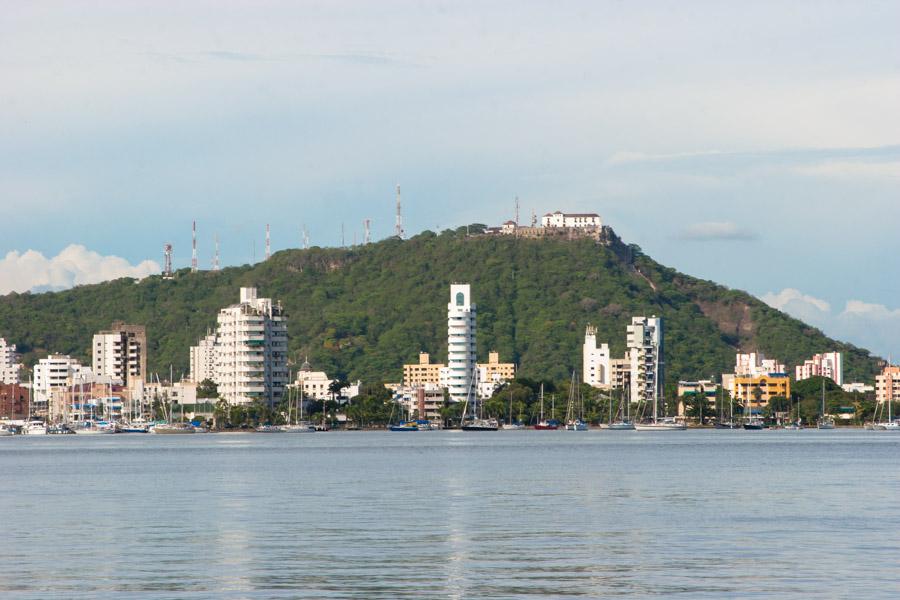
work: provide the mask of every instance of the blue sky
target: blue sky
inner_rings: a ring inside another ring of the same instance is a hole
[[[123,274],[143,275],[156,268],[164,241],[174,242],[176,267],[190,263],[190,220],[198,220],[201,264],[210,265],[214,234],[221,238],[223,264],[239,264],[262,256],[264,224],[271,223],[274,249],[298,246],[304,224],[314,245],[337,245],[344,222],[347,242],[362,238],[362,219],[371,217],[375,238],[392,232],[395,184],[402,184],[407,231],[452,227],[471,222],[498,223],[512,216],[514,197],[519,196],[523,214],[559,209],[597,212],[623,236],[659,260],[683,271],[751,292],[835,335],[888,355],[900,333],[900,296],[895,272],[900,194],[900,47],[900,5],[892,2],[640,2],[223,2],[159,6],[157,2],[2,3],[0,11],[0,212],[4,229],[0,250],[0,290],[55,288]]]

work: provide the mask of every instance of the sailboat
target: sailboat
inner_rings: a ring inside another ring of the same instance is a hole
[[[636,424],[635,429],[639,431],[677,431],[686,430],[686,423],[682,421],[678,421],[673,417],[664,416],[658,417],[658,394],[654,394],[652,407],[653,413],[650,421]],[[660,385],[657,381],[657,393]],[[666,407],[664,401],[662,406]]]
[[[544,419],[544,386],[542,382],[540,393],[540,420],[534,427],[535,430],[554,430],[558,429],[558,423],[554,420],[548,421]]]
[[[26,435],[47,435],[47,428],[46,423],[36,417],[32,417],[31,412],[32,401],[31,394],[32,385],[30,380],[29,382],[28,391],[28,417],[22,428],[22,433]],[[48,407],[50,403],[48,400]]]
[[[613,430],[626,430],[630,431],[635,430],[635,426],[629,415],[630,397],[630,387],[626,387],[625,390],[626,394],[620,394],[619,397],[620,401],[617,413],[617,420],[613,422],[611,417],[608,429]]]
[[[743,423],[743,429],[748,430],[761,430],[765,429],[765,424],[763,420],[758,417],[753,417],[753,404],[750,395],[749,385],[747,388],[747,396],[744,407],[749,409],[747,412],[747,421]]]
[[[724,419],[724,403],[720,403],[719,410],[719,417],[715,425],[715,429],[736,429],[740,427],[734,423],[733,404],[733,398],[732,399],[729,393],[729,418],[726,422]],[[724,396],[724,388],[720,386],[720,392],[718,398]]]
[[[283,431],[290,433],[315,433],[316,429],[314,425],[304,419],[303,414],[303,406],[304,402],[303,393],[303,381],[300,379],[300,392],[296,407],[292,413],[297,417],[296,421],[291,422],[291,405],[289,402],[289,407],[288,424],[282,427]]]
[[[172,423],[172,409],[170,401],[165,403],[168,405],[168,422],[154,425],[149,428],[149,432],[153,434],[164,434],[168,435],[179,434],[192,434],[196,433],[196,428],[189,423],[184,422]],[[158,374],[157,381],[159,381]]]
[[[511,384],[509,384],[509,395],[508,414],[508,418],[506,422],[501,427],[502,430],[520,430],[524,429],[524,425],[519,422],[514,422],[512,418],[512,399],[513,397]]]
[[[496,419],[484,417],[484,403],[478,401],[477,386],[477,380],[478,370],[475,368],[469,387],[463,412],[463,420],[461,426],[462,431],[498,431],[499,425]],[[471,419],[467,418],[467,408],[472,398],[472,414]]]
[[[573,370],[569,393],[569,397],[567,406],[567,410],[565,430],[570,431],[588,431],[588,424],[583,420],[583,400],[580,395],[580,391],[577,388],[577,384],[575,371]],[[579,417],[575,418],[576,400],[576,393],[580,403],[580,413]]]
[[[826,415],[825,398],[825,381],[823,377],[822,382],[821,407],[821,416],[817,422],[817,428],[821,430],[831,430],[835,428],[835,423],[833,417]]]
[[[788,424],[783,428],[786,430],[790,430],[795,431],[804,429],[800,415],[800,405],[798,401],[797,410],[797,419]],[[791,397],[790,414],[793,414],[793,400]]]

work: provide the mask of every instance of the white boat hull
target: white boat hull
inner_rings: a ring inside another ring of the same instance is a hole
[[[682,423],[647,423],[643,424],[635,424],[634,429],[638,431],[682,431],[687,429],[686,424]]]
[[[613,423],[607,426],[607,429],[612,430],[632,431],[635,430],[635,425],[632,423],[618,422],[620,423]]]

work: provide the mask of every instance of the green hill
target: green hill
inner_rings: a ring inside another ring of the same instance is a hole
[[[598,326],[598,339],[609,341],[614,356],[624,353],[625,327],[632,315],[661,315],[665,320],[667,379],[707,377],[731,370],[736,349],[757,350],[793,365],[819,351],[844,351],[846,380],[871,380],[878,362],[864,350],[828,339],[822,332],[767,306],[748,294],[684,275],[661,265],[614,238],[608,246],[589,240],[541,240],[486,236],[466,237],[464,228],[439,234],[424,232],[407,241],[392,239],[348,249],[321,248],[282,251],[260,264],[192,274],[183,269],[173,281],[154,276],[140,282],[124,279],[53,293],[0,296],[0,334],[19,346],[28,364],[52,351],[71,354],[88,361],[92,334],[116,320],[147,325],[150,369],[164,375],[172,364],[177,375],[188,370],[188,347],[215,325],[217,309],[237,301],[239,286],[258,286],[260,294],[283,302],[289,316],[290,356],[295,365],[307,355],[315,367],[369,381],[399,381],[402,363],[416,360],[421,349],[441,361],[446,355],[446,306],[451,282],[471,282],[478,309],[478,359],[485,359],[489,350],[498,349],[502,360],[518,362],[522,376],[562,379],[574,368],[580,368],[584,327],[588,322]]]

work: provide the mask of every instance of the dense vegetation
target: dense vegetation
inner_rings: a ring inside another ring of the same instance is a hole
[[[87,362],[92,334],[116,320],[147,325],[150,370],[165,374],[173,364],[176,377],[188,369],[188,347],[215,325],[217,309],[237,301],[239,286],[257,286],[260,293],[283,303],[289,316],[290,361],[298,366],[307,355],[313,366],[349,379],[371,382],[400,380],[402,363],[414,361],[421,349],[440,361],[446,354],[446,307],[451,282],[471,282],[478,309],[478,348],[481,361],[491,349],[499,350],[502,360],[518,363],[521,377],[565,380],[572,369],[580,369],[584,325],[591,323],[598,327],[598,339],[608,341],[614,356],[624,353],[625,327],[633,314],[664,316],[668,383],[680,378],[705,378],[732,370],[736,349],[761,351],[793,365],[817,352],[836,350],[844,352],[846,380],[871,380],[879,362],[864,350],[831,340],[821,332],[763,304],[750,295],[678,273],[618,242],[606,247],[589,240],[537,240],[465,235],[465,229],[440,233],[424,232],[406,241],[392,239],[347,249],[284,250],[261,264],[193,274],[183,269],[172,281],[153,276],[139,282],[125,279],[53,293],[13,294],[0,298],[0,335],[17,344],[29,364],[51,351],[75,355]]]

